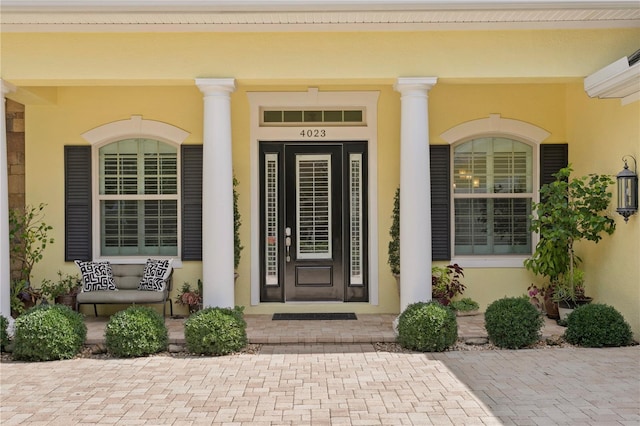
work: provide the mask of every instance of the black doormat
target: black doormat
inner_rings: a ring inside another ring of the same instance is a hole
[[[356,313],[274,313],[272,319],[273,320],[357,320]]]

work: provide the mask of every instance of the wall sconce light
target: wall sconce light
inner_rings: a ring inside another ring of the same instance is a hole
[[[618,204],[617,212],[624,217],[625,222],[627,222],[629,217],[638,211],[638,184],[637,165],[635,157],[631,156],[625,156],[621,159],[624,161],[624,168],[621,172],[617,174]],[[626,158],[628,157],[632,158],[634,162],[634,171],[629,170]]]

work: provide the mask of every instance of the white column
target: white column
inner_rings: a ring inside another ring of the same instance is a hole
[[[197,86],[204,94],[203,172],[202,216],[203,214],[202,235],[203,306],[233,307],[235,303],[234,284],[234,237],[232,148],[230,95],[235,89],[235,81],[231,78],[200,78],[195,80]]]
[[[5,98],[6,94],[15,91],[15,87],[4,81],[0,80],[0,84],[2,92],[2,97],[0,101],[0,314],[9,320],[12,330],[12,322],[10,304],[10,281],[11,277],[10,266],[9,225],[8,177],[7,157],[6,118]]]
[[[430,172],[428,109],[428,92],[438,80],[434,77],[420,77],[416,78],[399,78],[394,88],[401,93],[401,120],[400,207],[400,253],[401,289],[400,310],[402,311],[411,303],[431,300],[431,271],[432,259],[431,232]]]

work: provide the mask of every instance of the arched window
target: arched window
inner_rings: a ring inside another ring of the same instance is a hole
[[[173,125],[136,116],[130,118],[101,125],[82,134],[89,145],[65,145],[65,261],[80,260],[112,259],[120,263],[142,263],[148,257],[173,258],[175,268],[179,260],[202,260],[202,145],[183,144],[189,133]]]
[[[433,238],[439,231],[439,240],[435,240],[434,245],[438,243],[451,255],[447,257],[441,256],[437,259],[458,262],[468,267],[522,267],[524,259],[529,257],[536,242],[536,236],[529,231],[529,216],[532,212],[532,202],[537,201],[539,185],[555,180],[552,175],[567,164],[568,153],[567,144],[543,143],[551,134],[544,129],[524,121],[502,117],[498,114],[491,114],[486,118],[476,119],[458,124],[440,135],[449,144],[450,150],[439,149],[438,160],[431,165],[447,170],[448,180],[432,176],[432,198],[438,194],[437,202],[432,209],[432,218],[437,225]],[[445,242],[441,230],[444,226],[449,236]]]
[[[495,255],[530,254],[532,246],[529,217],[534,199],[534,148],[530,144],[503,137],[482,137],[454,145],[453,153],[454,242],[454,252],[455,256],[478,255]]]
[[[99,188],[98,192],[100,235],[100,256],[178,256],[178,181],[178,151],[176,146],[153,139],[139,138],[130,138],[106,144],[99,148]]]

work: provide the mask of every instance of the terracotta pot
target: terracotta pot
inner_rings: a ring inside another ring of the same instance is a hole
[[[75,311],[76,309],[76,298],[77,298],[75,294],[65,294],[67,295],[62,295],[55,298],[55,303],[58,304],[67,306],[73,310]]]
[[[558,304],[551,299],[549,299],[551,298],[545,299],[545,310],[547,314],[547,317],[551,319],[558,319],[560,318],[558,308]]]

